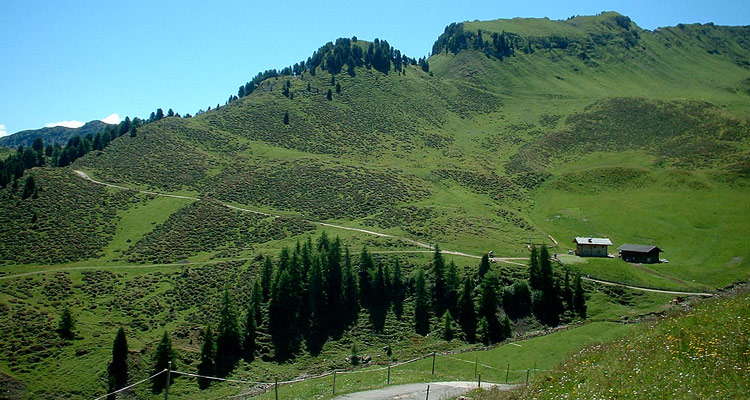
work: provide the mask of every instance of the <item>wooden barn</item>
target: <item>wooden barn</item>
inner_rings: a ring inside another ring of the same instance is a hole
[[[640,263],[644,264],[657,263],[660,261],[659,253],[664,251],[655,246],[628,244],[624,244],[617,248],[620,255],[623,260],[630,263]]]
[[[608,257],[608,246],[613,245],[609,238],[576,237],[573,242],[576,243],[576,249],[575,254],[581,257]]]

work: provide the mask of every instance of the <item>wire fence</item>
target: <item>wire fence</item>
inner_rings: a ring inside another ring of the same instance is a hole
[[[499,363],[492,365],[479,361],[479,357],[475,356],[474,361],[458,357],[454,352],[432,352],[422,356],[396,363],[379,366],[345,369],[336,369],[320,374],[279,381],[247,380],[209,376],[171,369],[171,362],[168,368],[115,391],[96,398],[95,400],[101,400],[135,388],[154,379],[167,379],[165,399],[168,399],[169,387],[172,379],[177,376],[239,384],[241,393],[224,398],[243,399],[252,398],[273,391],[273,397],[277,400],[281,398],[300,398],[300,394],[280,392],[280,388],[300,383],[314,381],[305,393],[316,398],[385,387],[389,385],[427,381],[432,377],[436,379],[471,380],[473,365],[473,379],[480,383],[528,384],[530,377],[534,374],[548,371],[537,367],[521,369],[511,369],[510,363],[505,363],[505,368]],[[431,362],[424,365],[412,365],[416,362],[431,358]],[[358,375],[363,377],[347,381],[342,381],[347,375],[354,378]],[[464,357],[470,353],[463,352]],[[486,374],[482,381],[482,373]],[[165,372],[167,377],[161,377]]]

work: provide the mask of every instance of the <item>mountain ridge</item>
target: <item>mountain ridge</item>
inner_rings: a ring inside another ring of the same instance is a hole
[[[0,138],[0,146],[5,147],[14,148],[20,146],[30,147],[36,138],[43,138],[45,145],[57,143],[64,146],[69,140],[78,135],[84,137],[90,134],[95,135],[96,133],[103,132],[107,127],[112,125],[99,120],[92,120],[77,128],[70,128],[61,126],[49,127],[20,131],[4,137]]]

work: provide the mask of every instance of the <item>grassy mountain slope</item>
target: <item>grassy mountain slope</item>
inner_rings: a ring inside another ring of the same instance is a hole
[[[104,122],[97,120],[89,122],[78,128],[69,128],[60,126],[30,130],[20,131],[8,136],[0,138],[0,146],[15,148],[19,146],[23,146],[30,147],[36,138],[42,138],[46,144],[58,143],[64,145],[70,139],[78,135],[84,137],[89,134],[96,135],[96,133],[102,132],[110,125]]]
[[[190,119],[166,118],[147,125],[76,161],[73,166],[98,180],[135,188],[195,196],[202,200],[166,198],[101,187],[82,180],[66,169],[29,169],[41,187],[38,198],[20,199],[24,181],[0,191],[0,260],[0,306],[7,311],[0,324],[11,336],[0,343],[0,370],[10,376],[8,382],[50,382],[43,387],[27,387],[27,397],[45,398],[60,390],[82,398],[103,391],[114,325],[127,325],[135,376],[146,375],[154,346],[165,329],[174,333],[181,366],[192,372],[197,364],[200,326],[215,321],[220,290],[228,284],[240,305],[246,305],[250,285],[259,270],[258,254],[277,254],[281,247],[323,230],[309,221],[327,221],[440,244],[442,248],[480,254],[493,249],[498,256],[525,257],[527,242],[551,244],[560,255],[570,249],[573,235],[607,235],[616,243],[658,244],[671,263],[634,267],[619,260],[563,259],[571,268],[603,279],[676,290],[709,290],[750,277],[750,257],[744,245],[749,236],[750,102],[748,28],[690,25],[647,31],[617,13],[567,20],[521,19],[463,23],[464,36],[476,37],[481,28],[485,41],[504,32],[515,51],[501,59],[469,44],[458,52],[438,50],[429,59],[430,73],[412,64],[402,73],[356,67],[354,76],[323,71],[266,79],[250,95]],[[292,365],[256,361],[238,370],[238,378],[291,377],[343,365],[352,343],[384,362],[383,346],[390,343],[400,359],[456,344],[409,334],[409,309],[403,321],[388,320],[388,332],[375,336],[365,321],[341,340],[327,343],[320,356],[301,355]],[[590,319],[609,321],[664,309],[672,296],[590,286]],[[337,235],[356,252],[365,243],[374,252],[422,250],[398,240],[327,228],[329,236]],[[77,311],[81,338],[67,345],[46,334],[65,303]],[[409,274],[427,264],[429,255],[397,253]],[[525,277],[525,266],[504,263],[493,265],[505,277]],[[220,202],[285,216],[278,220],[227,209]],[[453,257],[462,272],[476,269],[476,259]],[[216,386],[211,394],[233,395],[239,392]],[[193,382],[182,389],[186,398],[196,396]],[[47,269],[47,273],[16,277],[10,275]],[[288,80],[290,96],[282,93]],[[388,260],[394,253],[377,255]]]
[[[594,346],[578,353],[572,359],[536,380],[531,386],[517,392],[487,394],[477,398],[483,399],[551,399],[572,396],[578,398],[622,398],[627,399],[681,397],[710,398],[744,398],[750,389],[748,382],[750,351],[747,334],[750,323],[748,312],[750,296],[746,287],[733,295],[692,305],[662,321],[648,324],[627,337],[607,344]]]

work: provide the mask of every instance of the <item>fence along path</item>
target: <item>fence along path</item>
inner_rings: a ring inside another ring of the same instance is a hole
[[[391,370],[397,368],[403,367],[419,361],[432,358],[432,367],[429,375],[434,376],[439,366],[436,361],[438,357],[455,362],[474,365],[474,378],[477,383],[503,383],[497,378],[495,382],[481,380],[481,373],[477,373],[479,367],[496,371],[500,374],[505,371],[505,384],[509,383],[508,375],[511,371],[521,378],[512,380],[517,384],[523,383],[524,375],[527,383],[531,372],[546,371],[538,368],[517,369],[503,368],[486,364],[454,357],[452,352],[441,353],[433,352],[401,362],[378,367],[355,369],[337,369],[317,375],[301,377],[282,381],[260,381],[215,377],[175,370],[168,368],[131,384],[125,387],[98,397],[93,400],[102,400],[112,395],[132,390],[138,386],[146,383],[154,379],[167,379],[183,376],[187,378],[198,378],[221,382],[233,383],[243,385],[247,391],[225,398],[245,398],[254,397],[274,390],[276,400],[284,397],[279,395],[279,388],[285,386],[307,381],[318,380],[329,377],[333,377],[326,389],[325,393],[316,393],[317,396],[328,394],[336,395],[336,375],[377,374],[387,371],[387,377],[378,384],[366,384],[348,388],[346,392],[353,392],[390,386]],[[168,390],[169,384],[167,384],[167,392],[164,399],[168,399]],[[483,347],[477,351],[486,351]],[[167,372],[167,378],[161,376]],[[428,371],[420,373],[427,375]],[[466,354],[474,351],[460,353]]]

